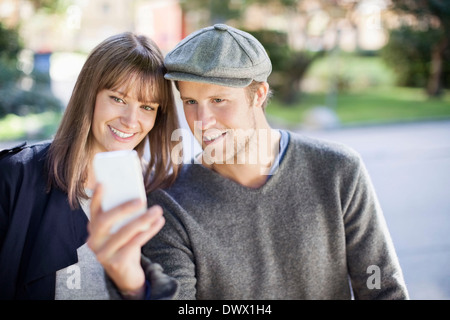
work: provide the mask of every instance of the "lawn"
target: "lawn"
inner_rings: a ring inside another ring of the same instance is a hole
[[[423,89],[411,88],[385,87],[383,88],[369,88],[355,92],[351,92],[337,94],[334,104],[330,109],[334,111],[341,125],[346,125],[411,121],[426,120],[450,118],[450,92],[440,99],[430,99],[424,94]],[[290,126],[301,125],[309,111],[318,106],[327,106],[327,101],[330,101],[326,94],[322,93],[305,93],[297,104],[286,106],[276,100],[271,101],[267,109],[267,114],[272,117]]]
[[[62,115],[61,113],[47,111],[39,114],[32,114],[21,117],[13,114],[9,114],[5,117],[0,119],[0,141],[5,141],[22,140],[26,139],[31,140],[41,140],[50,138],[55,134]]]

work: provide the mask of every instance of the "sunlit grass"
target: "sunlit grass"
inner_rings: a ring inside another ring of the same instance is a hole
[[[328,55],[314,62],[306,74],[303,83],[303,92],[298,102],[292,105],[286,105],[274,98],[267,109],[267,114],[289,126],[301,126],[310,111],[317,107],[327,107],[335,113],[342,125],[395,122],[450,118],[450,92],[446,93],[441,99],[429,99],[422,88],[408,88],[395,86],[395,74],[385,64],[379,56],[360,56],[353,54],[341,53],[337,55]],[[327,94],[331,91],[336,91],[335,95]]]
[[[337,94],[334,106],[329,106],[336,114],[341,124],[346,125],[361,123],[380,123],[425,120],[450,118],[450,92],[448,92],[440,99],[431,99],[426,96],[423,89],[414,88],[410,88],[388,87],[390,88],[369,88],[358,92]],[[309,93],[304,95],[299,103],[287,106],[274,99],[267,109],[267,114],[281,120],[290,125],[301,124],[304,120],[305,116],[309,110],[319,106],[327,106],[327,94],[323,93]]]
[[[52,137],[56,131],[61,118],[61,114],[56,112],[45,112],[38,114],[32,114],[25,116],[19,116],[12,114],[10,114],[0,120],[0,140],[6,141],[9,140],[34,139],[47,139]]]

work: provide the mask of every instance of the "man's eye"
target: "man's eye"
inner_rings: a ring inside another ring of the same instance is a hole
[[[218,98],[212,100],[216,103],[224,102],[223,101],[225,100]]]

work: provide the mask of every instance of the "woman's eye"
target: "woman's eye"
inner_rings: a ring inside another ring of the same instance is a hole
[[[141,107],[143,108],[143,109],[147,111],[152,111],[156,110],[156,108],[152,106],[146,105],[145,105]]]
[[[212,100],[216,103],[224,102],[223,101],[225,100],[218,98]]]
[[[120,103],[125,103],[123,99],[118,98],[114,96],[111,96],[111,97],[115,102]]]
[[[197,102],[194,100],[186,100],[185,103],[189,105],[195,104]]]

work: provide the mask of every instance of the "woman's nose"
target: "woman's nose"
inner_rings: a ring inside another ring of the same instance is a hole
[[[121,118],[121,122],[125,127],[130,128],[135,128],[137,127],[139,123],[138,118],[138,112],[137,108],[134,107],[129,105],[126,109],[125,113],[123,114]]]

